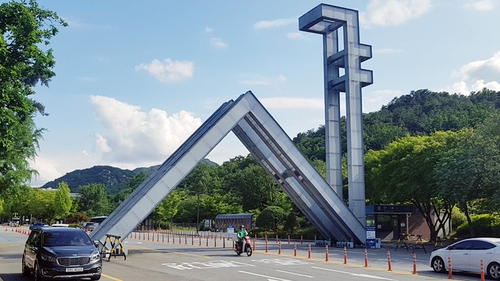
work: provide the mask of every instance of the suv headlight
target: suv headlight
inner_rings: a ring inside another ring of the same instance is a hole
[[[45,261],[54,262],[56,261],[56,257],[51,256],[43,254],[41,254],[41,259]]]
[[[91,262],[100,260],[100,253],[94,253],[91,257],[91,259],[90,257]]]

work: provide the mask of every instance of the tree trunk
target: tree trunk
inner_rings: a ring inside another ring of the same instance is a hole
[[[474,232],[473,226],[467,204],[466,202],[462,202],[463,206],[464,213],[467,219],[468,224],[470,233],[470,237],[475,237]]]

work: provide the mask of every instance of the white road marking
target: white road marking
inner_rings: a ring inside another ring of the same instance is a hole
[[[331,269],[324,268],[318,267],[311,267],[313,268],[328,271],[334,272],[351,275],[351,276],[355,276],[368,278],[384,280],[388,280],[395,281],[395,279],[391,279],[377,276],[366,274],[360,274],[343,271]]]
[[[162,266],[166,266],[175,269],[180,270],[203,269],[229,268],[232,267],[242,267],[255,266],[253,265],[239,262],[235,261],[215,260],[214,261],[202,262],[193,262],[187,263],[189,262],[175,263],[163,263]]]
[[[269,259],[253,260],[251,261],[256,262],[269,264],[286,265],[284,266],[293,265],[302,265],[311,264],[311,263],[289,258],[284,258],[282,259]]]
[[[243,271],[239,271],[237,272],[243,273],[260,277],[264,277],[265,278],[269,281],[291,281],[289,280],[276,277],[268,276],[255,273]]]
[[[306,275],[301,274],[287,271],[281,270],[275,270],[279,272],[280,272],[294,275],[304,277],[311,278],[315,278],[314,276]]]

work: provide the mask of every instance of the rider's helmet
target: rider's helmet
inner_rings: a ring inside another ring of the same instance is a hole
[[[242,225],[241,224],[240,229],[244,229],[245,227],[246,226]]]

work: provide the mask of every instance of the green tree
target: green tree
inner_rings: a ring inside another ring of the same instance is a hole
[[[28,207],[30,214],[32,214],[34,219],[38,221],[42,221],[49,222],[53,221],[55,212],[54,209],[54,203],[56,192],[55,190],[33,189],[30,193],[30,197],[28,201]]]
[[[39,129],[35,126],[34,117],[37,112],[45,116],[45,109],[43,105],[29,97],[36,93],[32,88],[39,83],[46,87],[55,73],[51,70],[55,64],[53,53],[51,49],[43,50],[41,46],[47,46],[51,38],[58,33],[57,25],[67,26],[66,22],[59,18],[56,13],[40,8],[35,0],[4,3],[0,5],[0,30],[3,34],[0,38],[0,157],[0,194],[10,196],[22,185],[28,183],[36,171],[30,168],[28,159],[34,159],[38,142],[42,135],[43,129]]]
[[[256,220],[256,226],[271,229],[276,232],[278,231],[278,226],[279,228],[280,223],[282,223],[286,215],[284,210],[280,207],[276,206],[270,206],[262,210],[262,211],[259,215]]]
[[[105,186],[102,184],[89,184],[91,185],[81,186],[79,188],[80,197],[79,202],[79,210],[85,213],[91,217],[95,216],[108,215],[109,213],[109,206],[105,190]]]
[[[159,222],[157,223],[166,223],[171,222],[175,215],[177,214],[179,206],[181,202],[185,196],[183,193],[178,190],[173,190],[157,207],[154,212],[158,216]]]
[[[126,184],[126,188],[117,193],[114,197],[110,200],[112,205],[112,209],[114,209],[120,205],[128,196],[148,178],[148,174],[144,171],[141,171],[141,172],[129,180],[128,180]]]
[[[58,185],[58,189],[55,194],[54,203],[54,215],[56,219],[65,219],[70,213],[70,212],[72,205],[72,200],[70,196],[70,190],[68,184],[64,182],[60,182]]]
[[[390,144],[382,151],[369,151],[364,159],[367,163],[366,189],[373,203],[414,204],[425,219],[430,231],[431,239],[435,239],[439,230],[444,229],[445,224],[451,219],[451,212],[453,204],[442,198],[435,180],[435,167],[443,151],[447,149],[445,145],[450,132],[438,132],[428,136],[412,137],[408,136]]]

